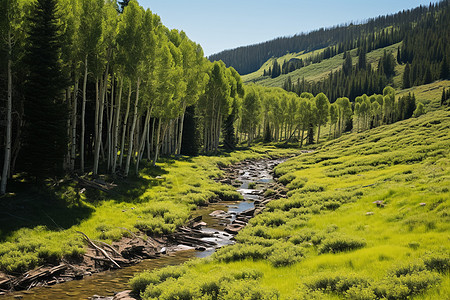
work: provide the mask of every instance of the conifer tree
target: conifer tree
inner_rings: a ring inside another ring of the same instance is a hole
[[[181,149],[181,155],[188,155],[193,156],[198,155],[200,147],[200,134],[198,118],[195,111],[196,110],[195,105],[187,106],[185,113],[183,131]]]
[[[404,70],[403,77],[403,88],[405,89],[411,87],[410,76],[410,67],[409,63],[407,63]]]
[[[346,52],[344,55],[345,56],[345,60],[343,66],[343,70],[344,74],[348,76],[351,73],[352,69],[352,61],[351,54]]]
[[[27,41],[27,51],[25,59],[29,69],[29,73],[26,84],[25,97],[25,113],[26,123],[24,145],[25,158],[28,172],[40,179],[56,174],[62,171],[64,157],[67,147],[66,106],[63,102],[63,91],[68,83],[61,70],[60,54],[61,46],[58,31],[57,8],[57,0],[37,0],[32,11],[30,21],[30,29]]]
[[[444,57],[441,63],[440,68],[440,73],[439,78],[445,80],[445,79],[449,79],[449,66],[447,61],[447,57],[445,54]]]

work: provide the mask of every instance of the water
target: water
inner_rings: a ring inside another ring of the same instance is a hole
[[[157,259],[145,260],[137,264],[122,269],[104,272],[92,275],[80,280],[76,280],[52,286],[34,288],[28,291],[15,292],[4,296],[0,296],[0,300],[7,299],[23,299],[27,300],[56,299],[60,300],[69,299],[88,299],[94,295],[112,296],[116,293],[130,288],[128,284],[129,280],[137,274],[146,270],[152,270],[172,265],[178,265],[191,259],[210,256],[215,250],[215,248],[210,248],[205,251],[198,251],[191,249],[175,252]],[[241,170],[240,174],[236,179],[243,183],[237,190],[244,196],[244,201],[232,202],[222,202],[210,204],[206,207],[201,207],[192,214],[195,216],[202,215],[202,221],[208,224],[208,228],[203,228],[203,231],[212,233],[216,236],[203,239],[218,242],[218,248],[233,243],[232,236],[223,231],[226,226],[235,219],[236,215],[248,209],[254,208],[254,201],[260,198],[259,193],[267,184],[271,182],[272,176],[268,173],[274,166],[283,160],[273,160],[271,161],[260,161],[253,164],[247,165]],[[225,219],[210,216],[210,213],[217,210],[222,210],[231,214],[231,218]],[[257,184],[255,189],[248,189],[250,182]]]

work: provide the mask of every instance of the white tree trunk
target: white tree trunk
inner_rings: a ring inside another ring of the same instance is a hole
[[[182,112],[181,119],[179,127],[178,137],[177,146],[175,154],[181,154],[182,140],[183,131],[184,125],[184,121],[186,110],[186,104],[184,101],[183,105],[183,109]]]
[[[11,160],[12,121],[12,72],[11,67],[12,63],[11,58],[12,41],[11,37],[11,33],[12,32],[8,31],[8,52],[7,75],[8,79],[7,86],[8,91],[7,98],[6,131],[6,146],[4,158],[4,162],[1,180],[0,189],[0,196],[6,193],[7,178],[8,178]]]
[[[137,176],[138,175],[139,165],[141,158],[142,160],[142,155],[144,151],[145,145],[145,143],[147,139],[147,133],[149,129],[150,116],[151,112],[151,108],[149,106],[147,109],[147,113],[145,121],[141,139],[137,150],[137,158],[135,171]]]
[[[128,152],[126,164],[124,174],[125,177],[128,176],[131,160],[131,159],[133,155],[133,151],[134,133],[136,126],[138,115],[138,109],[139,93],[140,79],[138,76],[137,81],[137,83],[136,98],[134,106],[134,113],[132,125],[131,127]]]
[[[85,138],[85,116],[86,96],[87,85],[88,71],[88,57],[86,54],[84,66],[85,64],[85,70],[83,84],[83,99],[82,103],[81,120],[81,134],[80,138],[81,142],[80,149],[80,155],[81,173],[84,173],[84,156],[85,150],[84,152],[85,144],[84,146]]]
[[[123,155],[125,147],[125,139],[128,129],[127,131],[129,113],[130,109],[131,95],[132,90],[131,86],[131,82],[129,86],[129,91],[127,101],[127,106],[124,119],[123,121],[121,145],[120,155],[119,162],[119,166],[122,167],[123,159],[124,155]]]
[[[70,166],[70,171],[74,171],[75,166],[76,154],[76,139],[77,117],[77,98],[78,94],[79,82],[78,77],[75,81],[73,97],[72,110],[71,131],[72,144],[71,145]]]
[[[114,153],[113,154],[113,159],[112,172],[114,173],[116,169],[117,163],[118,143],[118,137],[120,118],[121,105],[121,101],[123,86],[123,78],[121,78],[119,92],[118,96],[116,99],[116,106],[117,108],[116,112],[114,128],[113,149]]]
[[[161,119],[158,120],[158,125],[156,135],[156,140],[155,153],[153,162],[153,166],[156,166],[156,163],[158,159],[159,155],[159,142],[160,138],[161,124]]]
[[[96,175],[98,174],[98,168],[100,153],[100,149],[102,145],[103,118],[104,108],[104,102],[106,93],[108,76],[109,70],[109,65],[107,64],[106,70],[103,82],[101,84],[100,88],[101,88],[98,107],[99,106],[98,118],[97,123],[98,121],[98,128],[96,125],[97,131],[95,143],[94,163],[93,174]]]
[[[107,153],[108,158],[107,163],[107,170],[111,170],[112,163],[113,157],[112,158],[113,153],[113,149],[112,144],[113,143],[112,138],[113,140],[112,133],[112,128],[114,113],[114,93],[115,79],[113,74],[111,82],[111,98],[108,122],[107,135],[108,155]]]

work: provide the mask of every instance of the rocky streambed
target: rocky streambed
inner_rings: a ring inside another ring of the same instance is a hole
[[[129,237],[123,239],[110,245],[84,237],[90,247],[81,261],[63,261],[59,265],[42,267],[15,278],[11,277],[0,278],[0,287],[6,292],[6,288],[21,289],[23,291],[6,293],[1,299],[133,299],[128,291],[117,293],[126,289],[128,281],[136,273],[166,266],[179,264],[194,257],[205,257],[210,255],[218,248],[234,243],[234,235],[247,225],[248,221],[262,211],[270,200],[286,196],[285,188],[273,181],[272,171],[275,166],[286,159],[279,159],[247,160],[223,168],[224,176],[217,181],[234,186],[243,196],[243,200],[234,202],[222,201],[198,208],[193,214],[193,218],[184,226],[179,228],[175,233],[157,238],[147,238],[130,233]],[[98,296],[93,294],[109,295],[111,296]],[[265,193],[269,188],[272,193]]]

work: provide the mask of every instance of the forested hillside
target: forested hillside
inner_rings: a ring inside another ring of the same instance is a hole
[[[415,30],[421,30],[420,26],[415,26],[425,21],[429,28],[422,28],[422,30],[431,29],[433,17],[439,16],[439,11],[447,9],[449,1],[445,0],[435,4],[431,4],[428,7],[424,6],[409,10],[405,10],[392,15],[382,16],[371,19],[361,24],[350,24],[342,25],[331,28],[322,28],[313,32],[296,35],[292,37],[285,37],[255,45],[252,45],[231,50],[227,50],[209,57],[210,60],[223,60],[228,66],[232,66],[242,75],[257,71],[270,57],[280,57],[288,53],[308,52],[319,49],[327,48],[316,60],[321,58],[326,59],[340,53],[365,45],[367,51],[385,47],[402,41]],[[448,35],[440,38],[448,39]],[[448,30],[448,28],[440,27],[444,30]],[[420,46],[425,47],[422,43]]]

